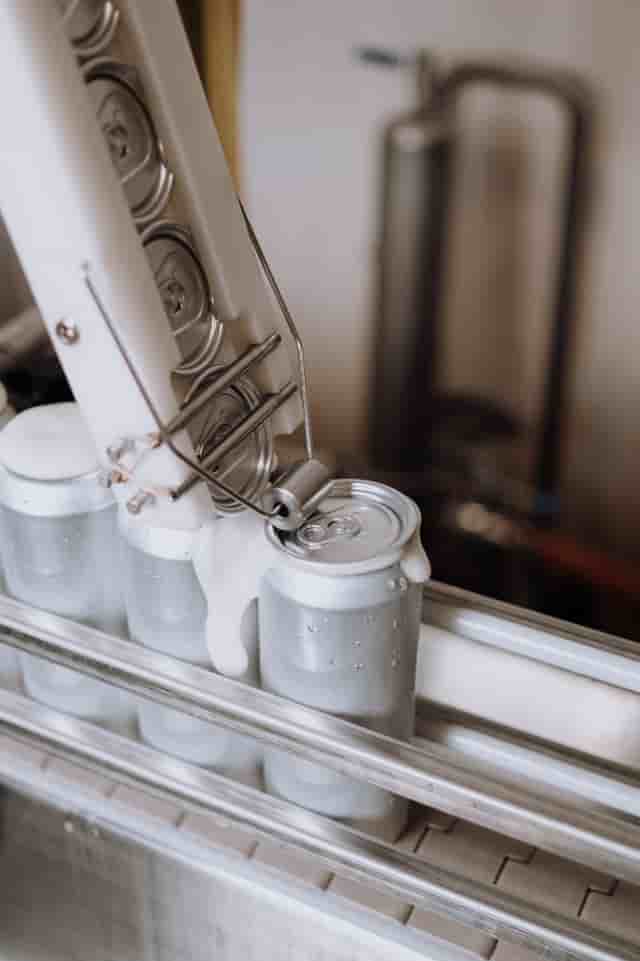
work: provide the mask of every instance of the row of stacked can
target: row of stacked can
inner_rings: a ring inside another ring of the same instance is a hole
[[[222,365],[213,363],[224,351],[224,326],[217,315],[210,280],[188,225],[180,222],[180,185],[170,165],[138,67],[129,62],[131,43],[120,36],[128,30],[122,13],[111,0],[58,0],[69,40],[73,46],[115,170],[150,263],[181,359],[174,369],[176,390],[179,395],[192,394],[220,372]],[[220,393],[193,427],[198,456],[203,457],[227,432],[262,401],[260,393],[246,374]],[[264,487],[273,468],[272,441],[268,428],[262,427],[219,464],[218,473],[230,486],[251,499]],[[225,512],[235,511],[242,505],[217,490],[211,490],[218,509]]]
[[[178,646],[183,659],[210,669],[205,636],[207,605],[190,560],[192,532],[172,531],[169,539],[164,531],[128,526],[126,510],[119,512],[112,493],[103,483],[94,445],[76,403],[65,403],[30,408],[12,419],[0,433],[0,554],[7,593],[20,601],[118,637],[127,637],[174,657]],[[143,741],[188,761],[209,766],[250,783],[258,782],[259,753],[251,741],[141,698],[137,700],[118,688],[27,654],[21,656],[23,683],[28,694],[40,702],[84,720],[108,725],[121,733],[135,734],[136,718]]]
[[[309,520],[293,533],[269,528],[266,539],[258,519],[248,514],[236,535],[253,529],[252,558],[238,557],[247,543],[232,535],[225,548],[235,541],[236,557],[223,550],[231,584],[241,585],[229,623],[231,631],[246,615],[246,600],[259,593],[259,672],[265,690],[404,740],[413,733],[415,672],[422,585],[429,570],[419,539],[419,513],[410,499],[378,483],[339,480]],[[195,534],[130,525],[125,510],[119,512],[110,490],[102,485],[94,445],[76,404],[40,406],[18,414],[0,432],[0,551],[8,593],[26,603],[121,637],[125,636],[172,656],[178,643],[184,660],[210,668],[210,648],[207,644],[207,604],[192,562]],[[271,748],[263,756],[266,789],[302,807],[348,821],[392,840],[406,821],[407,803],[386,791]],[[143,740],[182,759],[207,766],[254,785],[260,783],[260,755],[255,742],[142,699],[137,715]],[[135,699],[115,687],[28,655],[21,656],[26,691],[37,700],[78,717],[132,732]]]
[[[153,113],[151,91],[145,89],[129,35],[125,13],[109,0],[58,0],[68,37],[72,44],[119,181],[152,270],[181,360],[171,373],[178,399],[191,397],[216,377],[224,365],[214,363],[224,351],[224,325],[217,316],[209,278],[189,227],[181,221],[180,183],[172,170]],[[211,667],[204,637],[206,602],[191,562],[196,533],[162,530],[127,522],[127,515],[121,515],[120,526],[126,544],[124,589],[130,637],[137,642],[202,667]],[[232,761],[250,754],[246,745],[222,734],[213,740],[210,725],[144,700],[138,710],[141,734],[148,743],[197,763],[216,764],[226,755]],[[218,393],[190,428],[197,455],[203,458],[235,425],[260,404],[262,397],[250,378],[243,376]],[[273,468],[273,445],[269,427],[264,425],[218,464],[218,476],[247,497],[259,495]],[[233,514],[240,504],[217,489],[210,490],[218,511]]]

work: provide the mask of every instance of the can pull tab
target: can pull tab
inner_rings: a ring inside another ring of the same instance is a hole
[[[426,582],[431,575],[431,565],[421,541],[420,530],[419,525],[405,546],[400,559],[400,566],[404,574],[410,582],[417,584],[422,584]]]
[[[223,675],[251,683],[258,682],[258,648],[256,603],[261,577],[268,566],[272,550],[264,534],[264,522],[252,512],[247,512],[221,517],[203,526],[198,535],[193,555],[194,567],[207,602],[206,641],[213,666]]]
[[[355,538],[362,532],[362,525],[356,515],[334,512],[323,515],[319,515],[304,523],[297,533],[297,538],[300,543],[310,550],[321,548],[331,542]]]

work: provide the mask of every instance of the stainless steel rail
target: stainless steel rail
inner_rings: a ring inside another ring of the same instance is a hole
[[[250,736],[303,758],[319,761],[329,767],[516,838],[635,883],[640,883],[640,820],[610,808],[593,805],[564,792],[521,781],[516,785],[508,782],[499,770],[474,761],[461,753],[432,743],[426,748],[406,744],[169,658],[0,596],[0,638],[18,649],[45,657],[194,716]]]
[[[0,730],[74,760],[99,773],[152,789],[155,794],[177,802],[185,811],[194,810],[223,815],[260,834],[290,844],[320,858],[342,874],[366,882],[374,887],[488,932],[498,938],[513,941],[556,961],[635,961],[638,951],[626,942],[585,925],[536,908],[493,887],[469,881],[367,837],[327,819],[311,815],[290,804],[231,781],[223,777],[170,758],[147,747],[60,714],[7,691],[0,691]],[[31,790],[38,779],[29,778],[27,782],[0,754],[0,779],[18,790]],[[118,831],[117,816],[104,801],[102,813],[91,811],[94,824],[105,823],[108,829]],[[40,791],[50,792],[50,776],[42,772]]]
[[[455,588],[432,582],[424,590],[423,620],[479,643],[485,644],[547,664],[568,672],[598,680],[634,693],[640,693],[640,648],[634,642],[563,621]]]

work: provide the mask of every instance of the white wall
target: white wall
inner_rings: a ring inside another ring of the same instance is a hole
[[[636,315],[640,289],[640,116],[637,105],[640,82],[640,4],[633,0],[326,0],[245,0],[243,99],[244,183],[255,223],[307,341],[318,434],[323,442],[342,448],[365,444],[371,339],[373,255],[376,237],[380,131],[385,118],[411,103],[411,78],[357,65],[349,55],[354,44],[375,43],[407,49],[422,45],[453,59],[468,55],[507,56],[573,67],[589,80],[600,96],[596,191],[593,199],[586,247],[587,277],[581,296],[573,375],[566,490],[572,518],[591,538],[640,551],[640,450],[636,414],[640,398],[640,324]],[[464,180],[453,231],[454,268],[451,277],[444,366],[449,384],[473,386],[510,403],[529,423],[535,420],[540,384],[538,372],[546,335],[546,278],[552,263],[552,217],[560,174],[561,123],[549,104],[476,93],[467,99],[462,115],[467,147],[462,160]]]

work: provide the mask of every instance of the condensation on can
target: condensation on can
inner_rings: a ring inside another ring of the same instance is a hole
[[[275,463],[272,430],[267,422],[253,432],[218,463],[214,472],[226,486],[232,489],[248,500],[258,500],[268,485]],[[243,419],[260,405],[264,398],[248,376],[241,376],[221,392],[209,403],[204,417],[197,428],[196,454],[203,461],[213,450]],[[210,484],[211,495],[217,508],[223,513],[231,513],[244,509],[244,504]],[[210,369],[196,384],[201,389],[225,369],[221,365]]]
[[[259,603],[260,668],[263,688],[277,694],[404,741],[413,735],[415,704],[415,677],[421,606],[421,585],[409,582],[400,563],[403,547],[410,542],[421,520],[418,510],[411,500],[385,486],[363,481],[338,481],[318,511],[297,532],[289,533],[269,529],[269,538],[280,556],[262,578]],[[390,792],[275,750],[265,756],[265,782],[272,792],[319,813],[341,819],[388,840],[395,840],[406,823],[408,803]]]
[[[103,52],[113,39],[119,22],[119,10],[110,0],[57,0],[67,35],[79,57],[88,58]]]
[[[174,369],[174,373],[184,375],[196,375],[212,363],[221,345],[223,334],[223,326],[216,316],[207,276],[188,231],[180,225],[161,221],[146,228],[141,237],[161,295],[169,323],[183,361]]]
[[[85,69],[84,74],[100,126],[134,220],[140,225],[146,224],[158,217],[168,202],[174,178],[164,159],[164,151],[137,82],[137,71],[104,57],[91,62]]]

